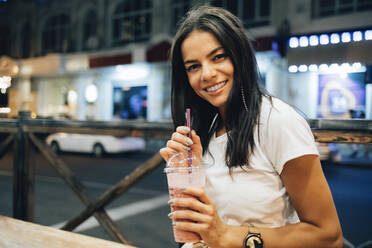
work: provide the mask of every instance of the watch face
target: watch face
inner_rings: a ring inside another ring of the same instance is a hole
[[[252,234],[248,236],[246,240],[246,248],[263,248],[263,242],[260,236],[256,234]]]

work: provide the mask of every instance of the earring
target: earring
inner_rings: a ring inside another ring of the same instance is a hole
[[[248,109],[246,102],[244,91],[243,86],[241,86],[241,91],[242,99],[246,112],[249,112]]]

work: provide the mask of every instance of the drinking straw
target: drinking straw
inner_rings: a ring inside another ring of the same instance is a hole
[[[191,128],[191,112],[190,108],[187,108],[186,111],[186,117],[187,125],[190,130],[190,132],[186,135],[191,139],[192,139]],[[188,152],[188,167],[191,167],[192,165],[192,155],[191,148]]]

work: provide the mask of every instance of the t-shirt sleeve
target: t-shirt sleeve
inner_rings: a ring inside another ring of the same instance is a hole
[[[267,125],[263,133],[263,139],[264,143],[262,144],[269,160],[279,175],[281,173],[286,162],[295,158],[305,155],[314,154],[320,156],[316,146],[312,132],[306,120],[291,107],[283,102],[279,102],[278,106],[275,105],[268,114],[267,119]]]

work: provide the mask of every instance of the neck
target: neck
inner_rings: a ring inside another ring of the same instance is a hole
[[[218,124],[217,131],[216,130],[216,135],[217,137],[224,134],[225,132],[226,134],[226,128],[224,122],[225,124],[225,119],[223,118],[225,118],[223,109],[220,109],[220,114],[221,118]]]
[[[226,131],[226,130],[225,126],[223,126],[216,131],[216,135],[217,137],[222,135],[227,132]]]
[[[219,110],[220,115],[223,121],[225,121],[225,110],[224,106],[222,107],[220,107]]]

